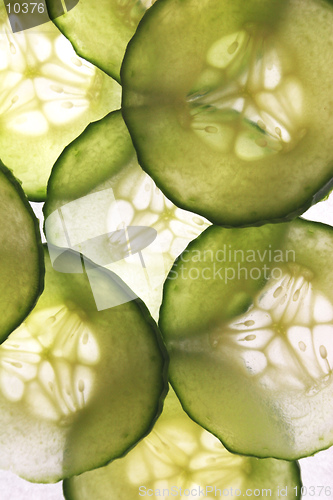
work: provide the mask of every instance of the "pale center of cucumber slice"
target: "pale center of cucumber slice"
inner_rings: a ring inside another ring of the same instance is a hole
[[[156,0],[116,0],[117,11],[119,16],[124,23],[132,27],[137,27],[137,25],[144,13]]]
[[[42,135],[47,133],[51,127],[60,127],[76,119],[88,109],[90,104],[99,94],[101,83],[94,66],[77,56],[70,42],[64,37],[56,32],[38,32],[24,31],[13,35],[7,21],[0,26],[0,79],[1,83],[0,102],[0,128],[5,128],[24,135]]]
[[[185,248],[189,241],[196,238],[205,229],[211,224],[208,220],[191,212],[186,211],[175,206],[160,190],[149,176],[137,169],[128,170],[128,174],[123,180],[119,182],[114,190],[117,199],[111,205],[108,214],[108,231],[117,230],[130,226],[142,226],[143,232],[146,226],[157,230],[158,247],[151,247],[152,251],[162,252],[168,264],[168,270],[173,261]]]
[[[292,150],[307,133],[303,115],[304,90],[285,48],[280,45],[272,36],[262,34],[252,26],[248,28],[223,37],[217,41],[209,48],[206,58],[206,66],[187,98],[191,117],[191,127],[200,138],[213,149],[225,153],[233,153],[239,158],[246,161],[255,161],[270,155]]]
[[[258,377],[265,386],[274,389],[293,389],[304,392],[308,396],[313,396],[332,382],[333,352],[332,344],[333,326],[333,305],[323,294],[315,290],[311,282],[311,272],[297,266],[293,267],[284,270],[283,276],[278,279],[270,279],[262,292],[255,300],[249,311],[228,324],[222,329],[211,334],[210,341],[213,348],[230,354],[235,362],[240,363],[244,372],[253,377]]]
[[[17,329],[10,336],[0,347],[0,388],[2,393],[9,402],[25,404],[32,415],[64,425],[70,422],[73,416],[87,404],[91,396],[95,378],[95,366],[100,358],[100,350],[95,338],[82,318],[81,314],[70,305],[48,309],[34,313]]]
[[[246,476],[251,470],[250,458],[230,454],[216,437],[195,425],[190,425],[182,419],[175,419],[158,425],[143,442],[128,455],[127,468],[128,479],[133,486],[144,485],[148,488],[157,489],[170,489],[177,484],[177,488],[191,489],[196,486],[208,485],[219,488],[224,488],[231,484],[236,487],[241,488],[242,483]],[[213,499],[213,494],[206,496]]]

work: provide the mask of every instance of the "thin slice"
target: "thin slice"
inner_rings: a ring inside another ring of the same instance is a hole
[[[1,448],[0,465],[33,482],[53,482],[106,464],[109,460],[121,456],[148,432],[161,409],[161,400],[165,393],[165,372],[166,358],[158,330],[141,301],[128,301],[129,289],[110,272],[85,263],[88,275],[94,269],[95,283],[110,305],[108,309],[97,309],[86,272],[82,272],[80,255],[69,250],[63,258],[63,273],[54,271],[45,248],[46,270],[46,283],[45,290],[34,310],[23,324],[9,336],[0,349],[0,442]]]
[[[1,285],[0,302],[0,343],[24,320],[34,306],[38,297],[43,290],[44,271],[43,254],[38,223],[20,185],[9,170],[0,162],[0,233],[1,237],[0,250],[0,281]]]
[[[160,325],[170,356],[170,373],[171,381],[184,407],[191,417],[221,439],[227,448],[235,452],[262,457],[270,456],[291,460],[310,455],[333,444],[333,302],[332,275],[333,229],[328,226],[299,219],[293,222],[252,228],[234,229],[210,228],[191,244],[172,269],[165,286],[160,318]]]
[[[32,200],[40,201],[45,198],[47,181],[54,163],[65,147],[81,133],[90,122],[101,118],[110,111],[119,107],[120,97],[120,88],[119,84],[89,63],[78,57],[70,43],[51,22],[17,33],[12,33],[3,2],[0,6],[0,89],[0,112],[1,116],[0,155],[5,164],[14,171],[16,176],[22,181],[24,190]]]
[[[99,122],[90,125],[83,134],[66,149],[55,165],[48,186],[48,195],[44,210],[46,219],[45,230],[48,242],[61,247],[71,247],[78,250],[98,264],[106,266],[120,276],[141,299],[146,303],[155,319],[158,315],[158,311],[162,298],[162,288],[166,277],[175,259],[192,239],[198,236],[209,224],[207,220],[192,213],[179,209],[170,202],[156,186],[152,179],[139,167],[131,140],[120,112],[114,112]]]
[[[55,24],[72,43],[77,53],[97,66],[115,79],[120,81],[120,68],[125,52],[127,44],[134,34],[138,24],[146,9],[152,5],[155,0],[99,0],[97,8],[94,0],[80,0],[75,8],[54,19]],[[58,6],[58,0],[45,0],[52,19]]]
[[[200,496],[211,499],[221,496],[240,497],[246,495],[261,498],[267,497],[278,500],[283,489],[283,496],[289,500],[299,498],[301,482],[299,468],[296,463],[280,461],[273,459],[258,459],[230,454],[223,446],[218,439],[193,422],[182,409],[173,391],[167,396],[162,414],[151,433],[133,450],[125,457],[110,464],[106,467],[87,473],[64,482],[64,493],[66,500],[88,500],[95,498],[106,500],[113,498],[119,500],[136,500],[142,496],[150,496],[156,498],[170,496],[185,496],[193,499]]]
[[[258,225],[270,220],[275,222],[293,218],[323,196],[332,185],[333,167],[333,127],[332,100],[333,60],[332,41],[333,5],[321,0],[248,0],[245,5],[243,0],[186,0],[166,0],[154,4],[144,17],[127,49],[121,73],[123,88],[123,113],[137,151],[140,164],[152,177],[165,194],[178,206],[199,213],[215,223],[226,226]]]

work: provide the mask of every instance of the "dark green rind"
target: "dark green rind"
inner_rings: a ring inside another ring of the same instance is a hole
[[[240,476],[236,478],[235,483],[244,495],[248,489],[259,490],[263,493],[258,498],[263,498],[268,487],[271,491],[270,497],[275,499],[280,497],[278,490],[287,486],[288,491],[285,498],[294,499],[299,499],[302,484],[298,462],[288,462],[271,459],[245,459],[243,463],[232,464],[232,455],[228,463],[228,457],[221,446],[221,457],[215,452],[213,471],[206,470],[201,472],[202,482],[199,483],[200,472],[194,483],[203,488],[212,484],[222,489],[222,485],[229,490],[235,485],[232,480],[228,484],[228,476],[223,482],[225,471],[223,464],[236,476],[238,469]],[[63,481],[63,492],[66,500],[89,500],[94,497],[103,500],[114,498],[121,500],[137,500],[141,496],[130,482],[126,474],[128,466],[135,471],[135,465],[141,457],[146,461],[147,467],[151,466],[153,476],[157,475],[153,460],[153,456],[151,462],[142,447],[140,456],[129,455],[124,461],[117,461],[106,469],[100,469]],[[178,437],[180,441],[177,450],[180,455],[187,454],[190,462],[197,463],[204,451],[198,447],[190,454],[188,449],[183,448],[181,429],[184,431],[184,441],[193,444],[200,434],[200,428],[184,414],[174,392],[170,391],[165,403],[164,409],[155,429],[163,444],[163,432],[168,431],[167,420],[172,427],[179,429]],[[193,468],[180,465],[187,462],[173,463],[170,455],[168,459],[169,471],[178,466],[176,475],[172,480],[173,487],[179,487],[178,479],[182,478],[181,485],[183,489],[187,486],[186,481],[190,482],[186,475],[193,473]],[[149,488],[153,486],[151,478],[146,478],[148,482],[143,479],[140,484]],[[225,461],[220,462],[220,480],[217,479],[219,460],[223,456]],[[147,448],[153,448],[157,441],[154,437]],[[161,449],[159,453],[162,462],[165,450]],[[167,489],[168,479],[163,483],[163,487]],[[298,496],[293,492],[297,486]],[[176,440],[174,435],[171,448]],[[162,481],[165,477],[155,478]],[[210,455],[206,448],[204,453]],[[167,432],[166,441],[170,437]],[[210,473],[212,482],[208,479]],[[193,441],[188,437],[192,436]],[[137,465],[141,467],[141,462]]]
[[[89,125],[81,135],[67,147],[58,159],[53,169],[48,183],[46,203],[43,208],[45,219],[55,210],[59,207],[58,199],[63,204],[84,196],[101,183],[117,173],[121,168],[134,154],[133,146],[119,110],[109,114],[101,120]],[[78,167],[81,171],[78,176]],[[98,164],[98,168],[94,167]]]
[[[236,187],[233,195],[234,199],[229,205],[229,213],[221,212],[217,215],[214,208],[209,210],[199,207],[197,198],[186,199],[175,194],[174,187],[171,182],[167,187],[162,178],[157,176],[153,166],[153,161],[145,153],[142,148],[142,144],[138,138],[137,132],[133,130],[130,124],[129,111],[123,107],[122,112],[124,120],[128,127],[137,156],[139,164],[144,171],[153,178],[156,185],[165,195],[169,199],[179,208],[197,213],[206,218],[214,224],[226,228],[235,228],[257,227],[267,224],[289,222],[300,216],[312,206],[321,201],[332,191],[333,185],[333,162],[327,166],[328,174],[320,183],[314,179],[312,184],[315,188],[313,193],[309,197],[307,193],[300,202],[296,210],[293,202],[295,198],[292,199],[290,203],[285,205],[285,210],[278,214],[267,214],[263,217],[257,218],[256,213],[254,219],[249,212],[238,218],[233,218],[232,211],[233,203],[237,203],[236,196]],[[256,198],[256,183],[254,182],[252,187]],[[295,191],[294,198],[300,193]],[[172,147],[171,141],[168,150]],[[168,169],[166,160],[165,169]],[[215,183],[210,186],[212,190]],[[162,137],[164,132],[160,132]],[[262,185],[267,185],[264,181]],[[146,117],[143,122],[148,118]]]
[[[162,365],[160,381],[160,396],[152,412],[152,417],[147,419],[148,423],[137,435],[132,443],[124,447],[111,457],[111,455],[105,460],[93,465],[92,469],[104,466],[114,460],[126,455],[139,442],[151,431],[162,411],[165,398],[168,392],[168,377],[169,357],[164,344],[161,333],[157,325],[143,301],[139,297],[125,304],[117,306],[119,309],[124,308],[129,304],[136,307],[140,312],[143,317],[145,322],[149,327],[158,349]],[[102,274],[113,281],[124,293],[132,297],[132,293],[128,286],[117,276],[112,272],[104,268],[99,268]],[[85,257],[81,256],[85,269],[89,265],[95,268],[95,264]],[[77,448],[76,438],[81,436],[76,436],[76,429],[74,429],[74,436],[71,436],[71,441],[73,441],[73,448]],[[77,472],[67,476],[67,478],[77,475]],[[94,440],[93,431],[89,430],[92,434],[91,439]],[[72,466],[72,462],[70,459],[69,466]],[[122,317],[125,314],[121,313]],[[90,469],[85,469],[83,472]],[[71,253],[76,254],[70,250]]]
[[[68,480],[63,480],[63,494],[66,500],[90,500],[91,497],[87,497],[83,498],[76,495],[75,484],[75,477]],[[294,483],[297,487],[298,495],[296,496],[283,496],[287,499],[289,498],[295,500],[301,500],[301,491],[302,485],[300,471],[300,465],[296,462],[290,462],[290,467],[294,467],[293,477],[294,475]],[[253,483],[252,490],[257,489],[258,481]],[[257,459],[259,462],[260,467],[260,462],[266,459]],[[285,485],[281,485],[281,489],[284,489]],[[260,496],[256,498],[265,498],[267,497]],[[80,480],[79,476],[77,480]],[[128,500],[133,500],[131,499],[125,499]],[[290,492],[290,489],[287,490]]]
[[[323,129],[331,127],[324,98],[318,108],[324,110],[323,118],[324,124],[313,120],[313,108],[306,99],[306,122],[310,123],[307,137],[291,151],[281,154],[280,161],[276,160],[279,154],[266,159],[249,162],[230,160],[230,156],[218,154],[205,145],[190,129],[188,112],[184,101],[200,70],[208,31],[203,20],[207,12],[196,15],[193,1],[193,13],[190,8],[191,2],[169,1],[156,3],[145,15],[127,49],[121,71],[123,89],[122,111],[143,169],[153,177],[158,187],[179,207],[199,213],[215,223],[227,227],[239,227],[256,226],[271,222],[277,223],[292,220],[326,195],[332,187],[333,164],[331,150],[319,160],[325,145],[318,146]],[[209,0],[200,6],[203,10],[215,6],[209,15],[213,24],[218,17],[216,4],[223,12],[223,3]],[[282,12],[277,11],[270,20],[275,26]],[[309,70],[306,74],[320,73],[325,77],[323,68],[317,68],[315,72]],[[174,32],[182,33],[181,44]],[[264,7],[263,12],[263,22],[267,21]],[[290,166],[283,171],[283,165],[289,162]],[[326,74],[325,92],[326,96],[328,78]],[[197,39],[202,36],[204,40],[197,44]],[[313,89],[308,90],[310,94],[316,94]],[[197,27],[192,33],[192,25]],[[316,46],[312,42],[311,51]],[[312,163],[306,160],[313,157]],[[328,138],[326,144],[332,143]]]
[[[8,319],[11,303],[3,308],[3,300],[0,301],[0,342],[3,342],[14,329],[18,327],[34,307],[38,299],[44,288],[44,276],[45,272],[43,251],[39,227],[39,223],[34,213],[20,184],[11,171],[5,167],[0,159],[0,166],[1,182],[9,183],[13,192],[6,201],[3,192],[0,199],[0,205],[4,204],[4,209],[1,217],[7,218],[10,213],[10,207],[7,203],[16,198],[23,207],[17,206],[15,217],[18,217],[19,211],[23,208],[26,213],[25,215],[29,218],[30,229],[34,238],[34,248],[23,247],[21,255],[17,255],[18,262],[18,266],[28,258],[29,254],[35,253],[34,262],[29,264],[25,270],[26,277],[18,275],[19,271],[17,266],[12,270],[11,279],[6,284],[1,280],[2,293],[6,298],[6,286],[17,285],[18,290],[13,289],[11,293],[15,293],[17,297],[13,299],[14,314]],[[15,229],[16,235],[16,239],[21,242],[24,235],[24,231],[28,229],[26,225],[26,221],[16,221],[17,226]],[[29,277],[32,281],[28,291],[19,299],[20,292],[26,284],[19,281],[22,279],[26,281]],[[12,263],[2,257],[0,262],[0,266],[8,270],[8,266],[12,267]],[[6,238],[11,235],[7,233],[1,235],[1,249],[6,243]],[[14,249],[11,249],[10,258],[12,258]],[[25,237],[29,238],[28,233]],[[15,299],[17,302],[14,307]]]
[[[66,500],[90,500],[91,496],[84,497],[76,495],[75,482],[75,477],[68,480],[63,480],[63,494]],[[301,498],[301,493],[302,483],[300,477],[300,468],[298,462],[290,462],[290,467],[293,467],[294,471],[293,470],[294,483],[297,487],[298,495],[296,496],[290,494],[290,487],[288,490],[288,495],[283,497],[287,499],[300,500]],[[249,486],[252,486],[252,490],[258,489],[258,478],[256,480],[249,484]],[[263,467],[259,462],[270,459],[258,459],[258,468]],[[284,490],[285,484],[281,484],[281,489]],[[267,498],[264,496],[257,496],[257,498]],[[125,499],[128,500],[138,500],[136,499]],[[76,478],[80,481],[80,477]],[[273,482],[274,478],[273,476],[272,480]],[[88,492],[88,496],[91,491]]]
[[[132,299],[133,293],[127,284],[113,272],[101,267],[97,268],[110,279],[126,294],[131,298],[130,303],[138,309],[143,317],[145,322],[149,327],[153,335],[161,360],[162,367],[160,381],[160,396],[156,405],[153,416],[145,428],[130,446],[125,447],[115,456],[110,457],[105,461],[97,466],[94,466],[92,469],[105,466],[114,460],[122,457],[126,455],[143,439],[150,433],[162,412],[165,399],[169,390],[168,382],[169,364],[169,356],[165,346],[161,332],[155,321],[152,317],[145,303],[138,297]],[[86,270],[89,265],[96,269],[96,264],[81,254],[81,260]],[[68,251],[74,254],[77,252],[69,250]],[[120,304],[119,308],[124,307]],[[78,474],[74,473],[72,477]]]
[[[132,8],[133,16],[131,20],[126,18],[127,12],[125,11],[122,19],[121,9],[117,4],[117,0],[99,0],[98,5],[91,0],[80,0],[74,8],[62,16],[53,19],[53,21],[61,32],[70,40],[78,55],[88,60],[106,73],[120,82],[120,69],[127,44],[134,34],[138,23],[145,11],[145,7],[134,6],[141,2],[134,0],[128,0],[128,3],[133,4]],[[47,7],[50,13],[58,2],[55,0],[46,0]],[[132,10],[126,7],[128,11]]]
[[[223,286],[220,280],[201,280],[199,289],[193,286],[186,293],[176,277],[182,273],[181,265],[186,268],[193,251],[208,252],[203,254],[203,258],[206,258],[205,266],[213,268],[213,263],[206,259],[211,259],[211,250],[217,247],[220,236],[225,235],[224,245],[226,245],[227,255],[229,250],[244,250],[256,248],[261,252],[265,250],[268,240],[272,246],[272,249],[277,248],[287,230],[287,223],[279,225],[267,225],[256,228],[245,228],[241,231],[237,229],[226,229],[216,226],[212,226],[207,229],[195,240],[191,242],[183,253],[176,261],[164,285],[163,301],[160,311],[160,324],[167,332],[168,338],[178,336],[181,331],[192,332],[193,336],[200,331],[205,325],[218,320],[226,321],[246,311],[252,302],[253,298],[266,283],[264,279],[254,282],[248,281],[242,282],[232,281],[228,283],[228,287]],[[189,310],[190,303],[200,303],[204,297],[210,297],[210,303],[201,303],[199,307],[193,307],[190,317],[184,317],[182,312]],[[169,324],[166,315],[169,308],[179,310],[174,316]],[[222,301],[228,301],[232,294],[236,297],[222,308],[216,305]],[[249,270],[253,267],[253,263],[245,262],[241,265]],[[262,265],[269,267],[268,259],[264,259]],[[237,262],[229,263],[231,268],[236,268]],[[223,253],[218,255],[218,258],[223,259]],[[223,261],[218,266],[223,267]],[[217,298],[214,302],[211,297]]]
[[[259,384],[249,382],[248,378],[241,375],[240,366],[230,364],[227,372],[222,367],[228,358],[228,352],[214,352],[210,336],[224,330],[222,325],[246,312],[253,303],[253,299],[265,285],[266,281],[262,279],[253,283],[245,283],[245,279],[238,285],[231,281],[226,285],[210,281],[175,278],[175,272],[180,276],[180,266],[185,264],[180,257],[173,267],[165,284],[159,324],[170,356],[170,380],[185,410],[193,420],[217,436],[229,451],[259,458],[273,457],[290,461],[306,457],[333,445],[333,428],[326,427],[324,432],[320,419],[327,423],[327,415],[332,405],[332,391],[329,383],[319,390],[317,402],[311,403],[311,398],[294,389],[287,395],[280,388],[276,396],[288,398],[281,406],[279,400],[274,401],[269,391],[265,394]],[[296,255],[296,264],[314,273],[310,281],[314,290],[318,290],[333,304],[331,280],[333,269],[331,258],[333,246],[333,230],[330,226],[298,219],[293,222],[276,225],[269,225],[258,228],[226,229],[215,227],[208,228],[204,233],[188,246],[188,251],[219,248],[218,238],[228,245],[228,235],[264,233],[272,249],[292,249]],[[301,432],[311,436],[312,444],[307,440],[301,452],[299,443],[294,438],[293,432],[299,432],[296,414],[305,425]],[[224,399],[217,404],[219,418],[213,415],[215,410],[209,405],[216,400],[219,386]],[[251,436],[255,429],[260,430],[254,439],[259,444],[251,448],[245,436]],[[269,413],[276,412],[277,425],[266,417]],[[247,243],[249,248],[261,248],[253,239]],[[289,416],[285,414],[289,399],[291,406],[295,405]],[[200,263],[196,268],[213,267],[210,262]],[[255,267],[258,262],[251,264],[241,261],[242,267]],[[234,249],[240,248],[241,239],[235,238]],[[233,263],[222,264],[217,261],[218,267],[233,266]],[[314,423],[306,421],[307,410]],[[224,413],[226,413],[226,427],[223,431]],[[275,239],[268,237],[270,231],[275,234]],[[191,254],[185,252],[184,256],[187,260]],[[231,411],[234,419],[230,425]],[[266,261],[260,261],[261,267]],[[267,266],[273,267],[268,261]],[[327,346],[332,349],[330,342]]]
[[[167,392],[167,379],[168,357],[158,327],[151,317],[146,307],[140,299],[131,300],[132,293],[126,284],[110,271],[99,267],[98,272],[105,294],[128,297],[128,301],[110,309],[98,311],[92,293],[86,273],[82,274],[71,274],[55,272],[52,268],[48,255],[47,247],[44,245],[47,272],[45,290],[32,314],[29,318],[31,324],[33,313],[65,303],[71,308],[76,307],[91,331],[96,333],[101,354],[99,376],[93,393],[85,407],[67,421],[58,424],[30,413],[29,409],[25,405],[18,407],[1,396],[2,419],[10,419],[6,426],[6,431],[0,438],[2,445],[10,432],[11,420],[16,418],[25,422],[19,431],[15,428],[11,440],[11,446],[20,450],[17,454],[17,464],[3,458],[2,468],[9,467],[22,477],[32,482],[45,483],[52,483],[104,465],[110,461],[126,453],[149,432],[162,410],[164,398]],[[96,268],[95,264],[69,249],[65,257],[67,261],[67,271],[78,269],[79,262],[84,262],[84,268]],[[148,393],[139,388],[145,378],[150,386],[145,388],[150,391],[152,400],[148,407],[137,409],[143,405]],[[129,374],[125,370],[132,356],[133,377],[132,386],[136,385],[137,391],[133,399],[133,388],[129,388]],[[57,458],[53,455],[64,440],[62,459]],[[116,361],[118,344],[123,353],[119,360],[119,364],[109,364]],[[123,333],[128,334],[128,348],[122,340]],[[133,359],[134,348],[136,354],[141,349],[140,359]],[[112,423],[118,427],[112,440]],[[118,379],[123,379],[122,372],[127,379],[124,387]],[[119,338],[112,327],[118,323]],[[126,330],[131,325],[138,335]],[[144,363],[146,357],[145,364],[139,372],[135,373],[139,365]],[[30,436],[26,434],[25,426],[30,427]],[[14,415],[8,407],[12,404],[15,410]],[[101,381],[102,373],[110,376]],[[113,341],[114,353],[110,352]],[[116,366],[116,370],[112,371],[112,366]],[[116,404],[118,416],[114,410]],[[134,422],[137,428],[132,430]],[[126,426],[126,435],[122,435]],[[54,460],[54,464],[45,463]],[[11,417],[6,416],[6,412],[10,413]],[[124,404],[127,408],[124,414]],[[24,465],[20,466],[20,459]],[[133,342],[137,344],[135,349]],[[110,393],[114,393],[114,399]],[[36,434],[38,428],[38,440]]]
[[[169,358],[160,330],[145,304],[139,297],[130,300],[130,304],[136,307],[140,312],[143,317],[145,322],[149,327],[152,333],[158,349],[162,365],[160,381],[160,396],[152,412],[152,417],[147,419],[148,423],[137,435],[131,444],[124,447],[115,454],[87,469],[72,473],[66,476],[66,479],[87,471],[107,465],[115,459],[119,459],[125,456],[143,439],[150,433],[156,422],[162,412],[165,398],[168,392],[168,380]],[[126,294],[132,297],[132,292],[126,283],[121,280],[117,275],[107,269],[99,267],[99,269],[104,275],[110,279]],[[97,265],[85,257],[81,255],[81,259],[85,268],[90,265],[95,269]],[[73,443],[73,448],[77,448],[77,438],[80,438],[80,431],[76,432],[74,428],[74,435],[69,438]],[[93,431],[90,430],[92,442],[94,441]],[[70,253],[76,254],[76,252],[69,250]],[[71,468],[72,462],[70,459],[69,465]],[[122,308],[125,304],[116,307]]]

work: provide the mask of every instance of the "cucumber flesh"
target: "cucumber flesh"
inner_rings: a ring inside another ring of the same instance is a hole
[[[310,455],[333,444],[333,429],[331,416],[333,409],[333,307],[331,254],[333,250],[333,231],[331,227],[298,219],[290,223],[230,230],[216,227],[210,228],[190,246],[171,271],[165,286],[160,318],[160,325],[170,356],[170,379],[184,407],[192,418],[220,438],[228,449],[243,454],[292,460]]]
[[[0,342],[4,341],[7,337],[24,319],[33,307],[43,288],[44,273],[43,254],[38,223],[19,183],[8,169],[0,162],[0,232],[1,236],[0,253],[0,277],[1,289],[0,312]]]
[[[198,236],[210,224],[206,219],[178,208],[171,203],[156,186],[152,179],[139,167],[131,140],[121,115],[119,111],[110,114],[99,122],[90,125],[82,135],[67,148],[58,160],[53,170],[48,187],[48,196],[44,208],[45,220],[45,231],[48,242],[59,247],[71,246],[85,255],[96,263],[107,267],[123,279],[137,295],[145,302],[154,318],[158,318],[158,312],[162,299],[162,289],[164,281],[175,259],[192,239]]]
[[[128,43],[134,34],[138,24],[146,10],[153,4],[155,0],[99,0],[96,13],[96,4],[91,0],[80,0],[76,7],[63,15],[54,19],[54,22],[62,33],[70,40],[78,54],[91,62],[120,82],[120,68],[125,52]],[[50,13],[57,4],[57,0],[45,0]]]
[[[240,496],[255,490],[259,498],[265,498],[265,489],[269,498],[278,499],[281,488],[286,489],[288,499],[298,499],[301,483],[299,467],[296,463],[267,459],[259,459],[235,455],[228,452],[217,438],[193,422],[182,409],[173,391],[167,396],[162,414],[151,433],[133,450],[125,457],[99,469],[65,481],[63,487],[66,500],[88,500],[95,498],[106,500],[113,498],[120,500],[135,500],[141,496],[166,496],[168,491],[170,496],[180,495],[180,487],[184,495],[194,498],[203,490],[202,496],[211,499],[219,495],[218,490],[224,491],[223,496]],[[191,497],[187,490],[192,492]]]
[[[333,74],[332,30],[333,6],[320,0],[249,0],[244,8],[244,1],[207,0],[199,6],[196,0],[182,2],[167,0],[155,4],[145,15],[127,49],[121,73],[123,88],[123,113],[137,151],[140,164],[169,198],[180,207],[199,213],[218,225],[245,226],[292,219],[326,194],[332,185],[333,148],[332,143],[333,115],[329,112]]]
[[[45,198],[47,181],[54,163],[64,148],[81,133],[90,122],[101,118],[110,111],[119,107],[120,97],[120,88],[119,84],[86,61],[78,57],[69,42],[51,22],[19,33],[12,33],[9,24],[5,7],[2,3],[0,10],[1,37],[3,42],[0,47],[1,68],[0,79],[2,91],[0,97],[1,116],[0,155],[5,164],[14,171],[16,176],[22,181],[24,190],[31,200],[40,201]]]
[[[86,274],[67,274],[54,271],[45,248],[46,270],[46,284],[44,292],[33,311],[22,325],[12,333],[0,348],[0,439],[1,447],[0,468],[11,470],[24,478],[34,482],[54,482],[105,464],[110,460],[122,455],[147,433],[160,412],[161,402],[166,390],[165,372],[166,358],[158,330],[141,301],[133,301],[102,311],[97,310]],[[96,269],[100,287],[107,297],[124,301],[130,290],[109,271]],[[66,252],[66,262],[69,272],[76,263],[76,253]]]

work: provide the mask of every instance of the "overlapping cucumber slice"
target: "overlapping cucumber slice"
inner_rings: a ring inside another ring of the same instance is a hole
[[[48,186],[48,195],[44,210],[46,220],[45,229],[47,240],[58,247],[71,247],[77,249],[96,263],[109,268],[122,278],[138,296],[144,300],[155,319],[162,299],[162,289],[164,281],[176,257],[180,254],[190,241],[199,235],[210,223],[204,218],[178,208],[171,203],[156,186],[152,179],[139,167],[130,137],[120,112],[114,112],[99,122],[90,125],[83,134],[66,149],[55,165]]]
[[[99,0],[98,5],[92,0],[80,0],[75,8],[54,19],[55,24],[72,43],[77,53],[94,64],[119,81],[120,77],[120,68],[125,52],[127,44],[134,34],[138,24],[146,10],[153,4],[155,0]],[[55,18],[53,14],[58,6],[58,0],[45,0],[52,18]]]
[[[235,452],[262,457],[273,457],[291,460],[312,454],[333,444],[332,414],[333,410],[333,305],[332,276],[333,228],[299,219],[293,222],[252,228],[224,229],[215,226],[206,230],[195,242],[191,243],[171,271],[165,286],[160,318],[160,325],[170,356],[170,375],[172,383],[184,407],[192,418],[220,438],[227,448]]]
[[[331,89],[333,74],[332,30],[333,18],[333,4],[319,0],[263,0],[236,1],[221,0],[189,1],[166,0],[154,4],[144,17],[128,47],[122,68],[124,118],[130,130],[140,163],[166,195],[177,205],[199,213],[218,224],[228,226],[244,226],[291,219],[323,196],[331,186],[333,158],[332,132],[333,128]]]
[[[133,450],[125,457],[97,470],[89,472],[64,482],[64,493],[66,500],[88,500],[95,498],[106,500],[113,498],[120,500],[136,500],[142,496],[160,497],[173,496],[185,496],[193,499],[200,496],[211,499],[220,496],[244,496],[246,491],[248,496],[279,498],[282,490],[286,499],[298,499],[300,492],[300,473],[297,463],[271,459],[259,459],[235,455],[228,452],[217,438],[193,422],[182,409],[173,391],[166,398],[163,412],[151,433]]]
[[[126,301],[130,290],[114,275],[106,270],[95,269],[95,283],[110,302],[124,304],[104,310],[97,310],[87,274],[79,271],[80,255],[69,250],[63,258],[63,273],[54,271],[45,248],[46,272],[45,290],[33,311],[22,325],[12,333],[0,348],[0,440],[1,446],[0,467],[11,471],[33,482],[53,482],[105,464],[110,460],[120,456],[148,432],[161,409],[161,402],[166,390],[165,373],[166,357],[159,333],[146,308],[140,301]]]
[[[19,33],[12,33],[3,2],[0,7],[0,60],[0,108],[1,116],[0,155],[5,164],[14,171],[16,176],[22,181],[24,189],[30,199],[38,201],[45,198],[47,181],[52,167],[62,150],[83,131],[90,122],[101,118],[111,111],[119,107],[120,97],[120,85],[88,62],[78,57],[70,43],[51,22]]]
[[[0,162],[0,233],[1,237],[0,248],[0,279],[1,287],[0,310],[0,343],[23,321],[34,305],[43,288],[44,271],[43,256],[38,224],[32,210],[20,185],[9,170]]]

